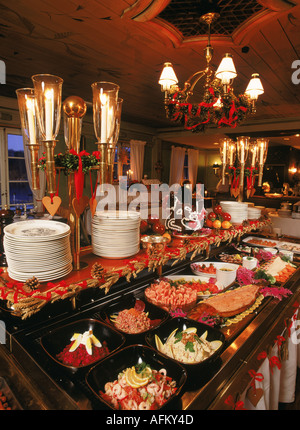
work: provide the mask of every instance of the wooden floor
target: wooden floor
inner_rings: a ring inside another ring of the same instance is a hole
[[[295,401],[292,403],[286,404],[280,403],[279,406],[279,410],[300,410],[300,369],[298,369],[297,373],[296,386],[296,390]]]

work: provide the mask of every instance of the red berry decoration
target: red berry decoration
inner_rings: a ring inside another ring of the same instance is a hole
[[[214,212],[217,214],[221,214],[222,212],[222,206],[221,205],[217,205],[214,209]]]

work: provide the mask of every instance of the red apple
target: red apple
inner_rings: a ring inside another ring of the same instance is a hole
[[[142,234],[146,233],[149,227],[147,221],[145,220],[141,220],[140,227],[140,233]]]

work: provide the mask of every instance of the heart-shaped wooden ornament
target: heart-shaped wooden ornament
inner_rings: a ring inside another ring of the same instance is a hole
[[[251,386],[248,390],[247,392],[247,396],[249,400],[255,408],[262,397],[264,393],[262,388],[255,388]]]
[[[81,215],[88,204],[89,203],[89,199],[88,196],[81,196],[79,200],[76,198],[75,197],[72,201],[72,204],[76,214],[79,217]]]
[[[42,202],[44,206],[51,216],[54,216],[58,209],[61,204],[61,198],[58,196],[53,196],[53,198],[49,197],[50,196],[45,196],[44,198],[43,196]]]
[[[98,202],[97,201],[93,196],[91,199],[90,197],[89,204],[91,212],[91,216],[93,217],[95,213]]]

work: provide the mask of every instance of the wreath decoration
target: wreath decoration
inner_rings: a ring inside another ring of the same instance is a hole
[[[82,169],[82,173],[85,174],[89,172],[93,167],[99,166],[101,158],[101,155],[99,151],[95,151],[91,154],[85,151],[78,153],[72,149],[65,153],[59,153],[54,156],[54,159],[56,168],[63,169],[64,173],[68,175],[72,172],[76,172],[80,169]],[[42,156],[38,161],[38,167],[44,172],[46,168],[46,158],[44,152]]]
[[[222,97],[222,93],[219,81],[214,80],[210,85],[203,98],[203,101],[199,103],[188,103],[186,93],[178,91],[169,95],[165,105],[168,118],[172,121],[183,125],[185,129],[194,132],[199,132],[203,131],[208,123],[214,123],[221,127],[228,127],[235,128],[239,123],[243,122],[250,111],[251,105],[249,98],[243,94],[235,96],[231,87],[227,97]],[[220,100],[220,104],[216,103]]]

